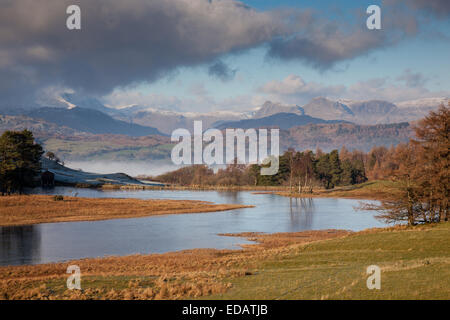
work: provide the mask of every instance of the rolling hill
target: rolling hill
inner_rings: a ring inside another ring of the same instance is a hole
[[[108,115],[100,111],[91,109],[78,107],[68,108],[55,108],[45,107],[43,108],[35,109],[28,112],[26,116],[36,119],[44,120],[44,121],[71,128],[80,131],[96,134],[122,134],[132,136],[164,135],[156,129],[115,119]]]
[[[303,126],[292,127],[288,130],[284,130],[280,132],[280,142],[284,149],[291,147],[301,150],[314,150],[319,147],[324,151],[330,151],[334,149],[339,149],[344,146],[350,150],[355,150],[368,151],[375,146],[383,146],[388,147],[409,141],[409,139],[414,137],[414,133],[409,123],[386,124],[374,125],[359,125],[351,123],[335,123],[333,124],[311,124]]]
[[[317,118],[312,117],[307,115],[300,115],[292,113],[278,113],[267,117],[256,119],[249,119],[237,121],[224,122],[214,126],[219,129],[234,128],[240,128],[244,129],[253,128],[263,128],[276,127],[282,129],[288,129],[296,126],[300,126],[308,124],[331,123],[344,122],[340,120],[325,120]]]

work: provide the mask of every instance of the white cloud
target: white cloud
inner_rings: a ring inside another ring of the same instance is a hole
[[[116,89],[110,94],[101,99],[107,106],[116,107],[135,105],[172,111],[195,112],[210,112],[216,110],[241,111],[248,110],[260,105],[265,101],[263,96],[259,95],[241,95],[228,97],[220,100],[211,96],[203,84],[197,83],[189,87],[188,91],[192,96],[186,95],[178,96],[154,93],[155,92],[145,92],[135,89]]]
[[[360,81],[350,86],[347,90],[346,98],[358,100],[367,100],[371,99],[384,100],[395,103],[401,101],[417,99],[433,97],[446,96],[450,95],[450,91],[432,91],[423,86],[416,83],[416,86],[396,84],[386,79],[375,78],[365,81]]]
[[[265,94],[266,99],[288,104],[303,104],[307,102],[312,98],[320,96],[336,99],[370,100],[371,99],[384,100],[392,102],[396,102],[408,100],[450,95],[450,91],[432,91],[425,87],[427,76],[407,70],[397,78],[401,83],[389,80],[391,78],[374,78],[357,82],[349,86],[338,85],[336,86],[325,85],[320,83],[306,81],[298,75],[290,75],[281,81],[277,80],[270,81],[259,88],[258,91]]]
[[[320,96],[334,97],[342,94],[345,90],[345,86],[340,85],[336,86],[328,86],[314,82],[305,82],[300,76],[291,74],[281,81],[274,80],[267,83],[258,89],[258,91],[267,94],[271,100],[281,100],[286,103],[305,103],[312,98]]]

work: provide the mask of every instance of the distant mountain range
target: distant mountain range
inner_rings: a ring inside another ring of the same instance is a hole
[[[345,100],[334,101],[323,97],[313,99],[305,105],[284,105],[267,101],[258,109],[239,112],[217,111],[207,113],[177,112],[136,105],[113,108],[106,106],[95,98],[83,98],[69,93],[53,100],[44,101],[47,106],[38,106],[14,108],[10,106],[0,109],[0,134],[6,130],[19,130],[27,128],[33,131],[38,138],[48,149],[56,152],[68,160],[95,159],[118,159],[123,160],[168,159],[171,148],[169,136],[174,129],[185,128],[192,131],[194,120],[203,120],[203,130],[214,127],[222,130],[226,128],[271,128],[276,127],[281,129],[281,143],[283,148],[293,147],[299,150],[321,148],[325,150],[340,148],[345,145],[349,149],[367,150],[376,145],[389,146],[408,141],[414,134],[408,123],[422,118],[430,111],[449,100],[448,98],[431,98],[407,101],[396,104],[380,100],[357,101]]]
[[[193,131],[193,126],[194,120],[201,120],[205,129],[206,128],[210,127],[215,123],[221,121],[238,120],[242,119],[242,115],[233,113],[223,112],[217,112],[209,114],[191,113],[182,113],[158,110],[151,108],[144,108],[137,105],[126,110],[121,109],[120,114],[116,114],[114,117],[121,120],[139,124],[142,125],[154,127],[163,133],[170,135],[175,129],[184,128]]]
[[[118,113],[114,110],[113,117],[122,120],[156,128],[160,131],[167,134],[178,128],[185,128],[192,131],[193,120],[203,120],[203,128],[214,127],[223,128],[225,124],[236,125],[235,121],[243,121],[238,124],[247,126],[250,122],[256,127],[260,125],[284,128],[290,127],[299,120],[298,116],[306,116],[323,120],[340,120],[362,125],[370,125],[409,122],[421,119],[432,110],[437,109],[440,104],[448,102],[449,98],[432,98],[407,101],[396,104],[381,100],[356,101],[348,100],[340,100],[336,101],[325,98],[319,97],[302,106],[295,105],[291,106],[274,103],[267,101],[258,109],[240,112],[232,112],[216,111],[208,113],[186,113],[162,110],[140,106],[133,106],[121,108]],[[270,117],[279,113],[290,114],[292,119],[286,116]],[[246,120],[265,119],[260,121],[248,121]],[[280,122],[282,117],[286,123]],[[299,121],[298,125],[302,125],[303,121]]]
[[[71,128],[79,131],[97,134],[121,134],[133,136],[162,135],[157,129],[127,122],[115,119],[103,112],[92,109],[78,107],[66,108],[56,108],[44,107],[27,112],[25,115],[31,118],[44,120],[44,121]]]
[[[322,97],[312,99],[308,104],[302,107],[296,106],[284,106],[277,104],[267,102],[258,110],[254,113],[253,118],[260,118],[269,116],[275,113],[286,112],[309,116],[326,120],[343,120],[358,124],[373,125],[416,121],[422,118],[432,110],[436,110],[441,103],[447,104],[450,99],[445,97],[441,98],[431,98],[407,101],[396,104],[381,100],[356,101],[348,100],[343,100],[335,101]]]
[[[322,97],[315,98],[303,106],[293,105],[286,105],[266,101],[260,108],[240,111],[212,111],[207,113],[189,112],[180,112],[160,109],[139,105],[130,105],[113,108],[105,105],[97,99],[80,96],[74,94],[66,93],[58,97],[42,101],[44,108],[38,108],[34,107],[29,110],[9,108],[1,114],[25,115],[34,118],[38,118],[79,130],[94,133],[115,133],[135,135],[156,134],[161,133],[169,135],[177,128],[185,128],[192,131],[194,120],[202,120],[204,129],[211,127],[223,128],[225,124],[234,126],[238,125],[259,127],[265,126],[285,128],[310,123],[322,123],[319,121],[300,117],[305,116],[322,120],[333,121],[340,120],[362,125],[386,124],[415,121],[423,117],[442,103],[446,103],[450,99],[445,97],[430,98],[406,101],[395,104],[387,101],[377,100],[358,101],[341,99],[336,101]],[[281,113],[285,115],[274,116]],[[256,121],[246,121],[260,119]]]

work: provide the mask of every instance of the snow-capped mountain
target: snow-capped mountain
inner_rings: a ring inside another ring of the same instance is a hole
[[[448,104],[449,98],[445,97],[436,97],[404,101],[396,103],[380,100],[372,100],[360,101],[345,99],[334,100],[322,97],[315,98],[303,106],[295,105],[287,105],[275,102],[267,101],[258,108],[249,107],[249,109],[240,111],[230,110],[216,110],[209,112],[182,112],[136,104],[132,104],[112,107],[104,104],[98,99],[91,97],[86,97],[72,93],[63,93],[58,96],[48,97],[40,102],[40,106],[34,106],[30,109],[46,107],[74,110],[78,107],[97,111],[121,121],[142,126],[155,128],[164,134],[171,134],[176,128],[185,128],[192,131],[194,120],[202,120],[204,129],[229,122],[250,119],[262,119],[278,114],[293,114],[292,117],[304,115],[325,120],[342,120],[362,125],[385,124],[415,121],[422,118],[432,110],[437,109],[440,104]],[[14,113],[2,110],[1,114],[30,114],[16,108]],[[270,117],[279,121],[287,117]]]
[[[396,104],[399,108],[416,107],[416,108],[425,107],[434,107],[437,105],[449,103],[450,99],[449,97],[435,97],[433,98],[425,98],[421,99],[411,100],[400,102]]]
[[[254,111],[248,115],[252,118],[261,118],[270,116],[279,113],[293,113],[299,115],[303,115],[305,114],[304,109],[296,105],[294,106],[289,106],[283,105],[280,103],[274,103],[270,101],[266,101],[261,107]]]

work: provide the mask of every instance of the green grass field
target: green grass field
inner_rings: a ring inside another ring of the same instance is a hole
[[[233,284],[233,288],[224,294],[206,297],[214,299],[450,299],[450,222],[438,225],[410,228],[403,230],[397,229],[359,233],[339,239],[328,240],[290,248],[286,252],[261,263],[252,275],[228,280]],[[381,269],[381,290],[368,290],[366,283],[368,276],[365,271],[369,265],[378,265]]]

